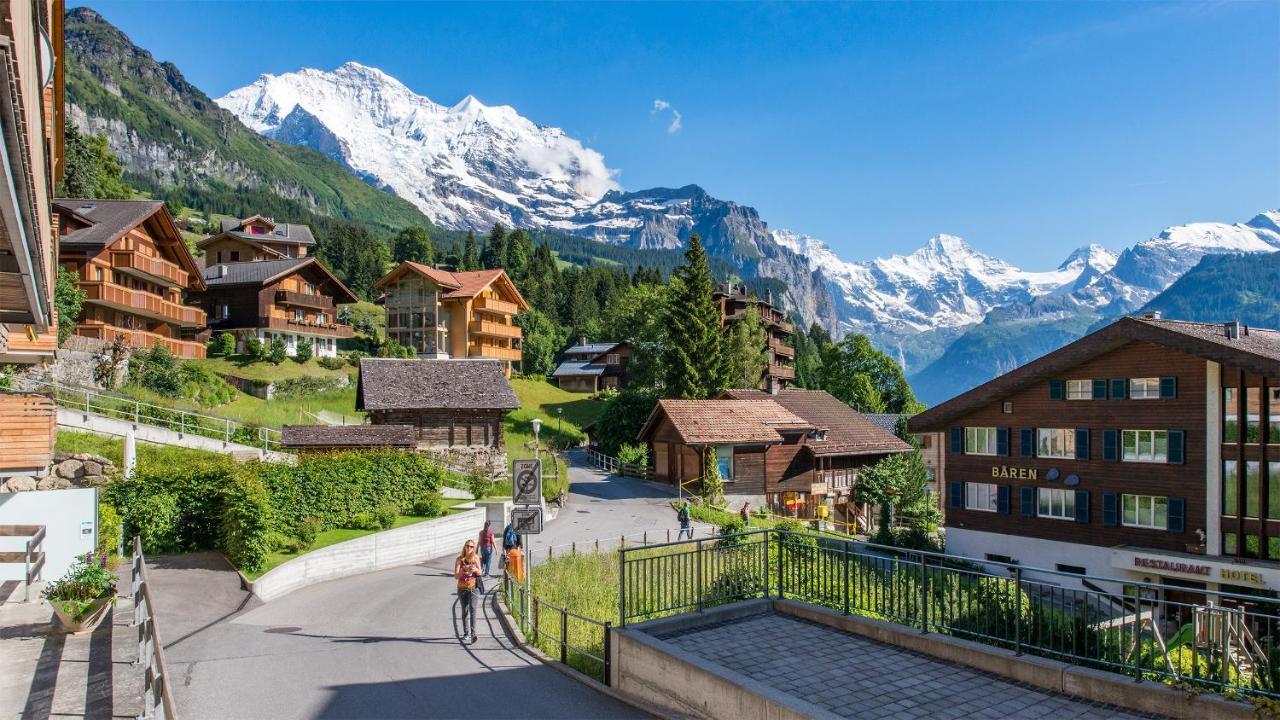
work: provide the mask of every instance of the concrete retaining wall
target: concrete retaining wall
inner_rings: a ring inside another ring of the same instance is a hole
[[[477,537],[486,516],[485,509],[477,508],[395,529],[380,532],[313,551],[280,565],[249,584],[250,591],[266,602],[303,587],[334,579],[416,563],[442,556],[458,553],[467,539]]]
[[[231,453],[241,457],[248,455],[274,462],[296,462],[296,456],[241,444],[193,434],[183,433],[159,427],[77,410],[59,407],[57,425],[74,430],[121,437],[132,431],[138,441],[164,445],[171,445],[215,452]]]

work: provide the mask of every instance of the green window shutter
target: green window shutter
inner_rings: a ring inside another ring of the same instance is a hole
[[[1115,400],[1122,400],[1128,398],[1128,380],[1123,378],[1110,380],[1110,399]]]
[[[1088,460],[1090,456],[1090,431],[1087,429],[1075,429],[1075,458],[1081,460]]]
[[[1037,493],[1036,488],[1031,486],[1022,486],[1020,489],[1020,495],[1021,515],[1024,517],[1036,517]]]
[[[964,509],[965,505],[965,494],[964,483],[960,481],[951,481],[949,484],[949,507],[953,509]]]
[[[1103,460],[1116,461],[1119,459],[1119,431],[1115,430],[1104,430],[1103,443]]]
[[[997,512],[1004,514],[1010,514],[1010,503],[1011,485],[1000,485],[997,489]]]
[[[1087,523],[1090,521],[1089,492],[1079,490],[1075,492],[1075,521],[1081,523]]]
[[[1184,458],[1185,432],[1181,430],[1168,430],[1167,459],[1168,464],[1182,464],[1185,462]]]
[[[1022,428],[1020,431],[1020,455],[1023,457],[1036,457],[1035,428]]]
[[[1167,516],[1167,522],[1168,532],[1173,533],[1182,533],[1185,529],[1185,499],[1180,497],[1168,497]]]
[[[958,455],[964,453],[964,429],[960,427],[954,427],[950,429],[950,445],[951,453]]]
[[[1160,377],[1159,393],[1160,399],[1175,399],[1177,395],[1177,378],[1172,376]]]
[[[1010,454],[1009,443],[1010,428],[997,428],[997,443],[996,454],[1000,456],[1007,456]]]
[[[1114,526],[1118,525],[1119,516],[1118,507],[1118,496],[1116,493],[1104,492],[1102,495],[1102,524],[1105,526]]]
[[[1108,381],[1105,379],[1092,379],[1092,400],[1103,400],[1107,399],[1107,395]]]
[[[1065,381],[1059,379],[1049,380],[1049,399],[1054,400],[1061,400],[1065,399]]]

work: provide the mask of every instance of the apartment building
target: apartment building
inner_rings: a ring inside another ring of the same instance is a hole
[[[225,218],[221,220],[219,233],[203,240],[197,246],[204,254],[207,265],[265,260],[275,260],[306,257],[312,254],[316,241],[310,227],[304,224],[277,222],[273,219],[258,214],[243,219]]]
[[[59,199],[53,201],[59,227],[60,264],[78,276],[78,285],[87,295],[74,332],[80,336],[111,342],[120,336],[132,348],[150,348],[158,343],[178,357],[192,359],[205,357],[205,346],[195,340],[196,332],[206,324],[205,312],[186,303],[184,295],[188,290],[201,291],[205,287],[200,270],[163,202],[147,200]]]
[[[515,315],[530,307],[502,269],[454,272],[437,269],[407,260],[399,265],[373,286],[382,293],[379,302],[385,306],[387,315],[387,337],[413,349],[419,358],[432,359],[490,358],[501,361],[506,373],[510,377],[512,366],[521,360],[521,328],[515,324]]]
[[[1280,591],[1280,332],[1248,327],[1238,323],[1212,324],[1170,321],[1152,317],[1126,318],[911,418],[910,431],[942,438],[945,448],[940,480],[946,486],[947,550],[979,560],[1003,561],[1071,573],[1166,583],[1186,588],[1184,602],[1204,602],[1196,590],[1221,589],[1249,594]]]
[[[795,380],[795,349],[786,342],[794,334],[794,326],[785,319],[784,313],[774,306],[772,292],[767,290],[763,300],[749,293],[744,285],[720,284],[713,290],[713,300],[719,305],[722,325],[727,326],[744,318],[748,312],[756,312],[764,323],[767,342],[768,363],[761,380],[760,388],[766,390],[781,389]]]

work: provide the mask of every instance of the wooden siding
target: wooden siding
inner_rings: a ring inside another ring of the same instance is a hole
[[[371,412],[370,417],[373,424],[410,425],[416,427],[419,447],[430,448],[463,446],[468,447],[486,447],[500,449],[504,448],[503,423],[506,412],[494,410],[387,410]]]
[[[952,453],[948,431],[940,439],[946,446],[944,481],[989,483],[1009,486],[1009,514],[946,507],[947,525],[951,527],[1102,546],[1129,545],[1183,551],[1200,546],[1196,531],[1206,528],[1205,468],[1206,464],[1206,361],[1149,343],[1133,343],[1094,358],[1057,377],[1061,380],[1177,377],[1177,396],[1173,399],[1066,400],[1050,399],[1050,380],[1041,381],[954,421],[950,427],[1009,427],[1009,453],[1006,457]],[[1103,524],[1103,496],[1105,492],[1185,498],[1184,533]],[[1181,464],[1104,461],[1104,430],[1151,429],[1185,431],[1185,462]],[[1020,487],[1046,487],[1089,492],[1089,523],[1021,515],[1020,500]],[[1089,429],[1089,460],[1022,457],[1018,433],[1022,428]],[[1037,471],[1037,480],[992,478],[993,469],[1003,467]],[[1079,486],[1066,487],[1062,480],[1048,481],[1045,474],[1057,467],[1062,479],[1073,474],[1080,476]],[[1003,402],[1012,402],[1012,413],[1003,413]]]
[[[57,409],[53,401],[45,396],[16,394],[18,395],[0,395],[0,436],[4,436],[4,442],[0,444],[0,471],[14,471],[42,469],[51,464],[55,438]]]

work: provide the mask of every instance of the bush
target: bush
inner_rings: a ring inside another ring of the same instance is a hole
[[[347,360],[340,357],[320,357],[316,360],[319,366],[327,370],[338,370],[347,366]]]
[[[261,340],[255,336],[249,336],[245,342],[245,353],[251,362],[262,362],[266,360],[267,354],[267,349]]]
[[[222,491],[223,511],[220,528],[219,546],[222,551],[235,566],[250,572],[255,572],[261,568],[271,550],[270,540],[271,528],[271,498],[266,486],[252,470],[252,466],[244,466],[236,470]]]
[[[447,510],[447,508],[442,497],[437,494],[430,494],[415,501],[411,507],[411,513],[413,516],[430,518],[444,515]]]
[[[236,395],[236,389],[220,375],[201,363],[193,361],[184,361],[179,368],[181,387],[179,394],[181,397],[196,401],[200,405],[208,407],[224,404],[233,400]]]
[[[376,508],[373,514],[375,522],[378,528],[383,530],[390,529],[395,523],[401,509],[396,505],[387,503],[381,505]]]
[[[345,357],[346,361],[354,368],[358,368],[360,363],[360,359],[364,357],[368,357],[368,354],[364,352],[356,350],[348,353]]]
[[[277,366],[285,361],[287,357],[287,352],[285,343],[283,338],[277,336],[271,342],[268,348],[266,360]]]
[[[477,499],[491,495],[493,490],[493,482],[491,477],[484,472],[484,470],[478,467],[473,467],[464,479],[467,490]]]
[[[296,346],[294,360],[299,363],[305,363],[311,359],[313,355],[313,344],[310,339],[305,337],[299,339]]]
[[[648,462],[648,447],[644,444],[624,444],[619,449],[618,456],[618,460],[626,464],[647,466]]]
[[[719,545],[720,547],[741,545],[743,538],[737,534],[746,532],[747,528],[741,519],[735,517],[721,522],[718,527],[720,538]]]
[[[229,357],[235,354],[235,349],[236,343],[234,335],[228,332],[223,332],[218,334],[210,340],[209,347],[210,354],[220,355],[225,357]]]
[[[114,506],[107,502],[100,502],[98,506],[98,542],[95,550],[100,554],[110,555],[118,552],[122,538],[121,518]]]
[[[379,529],[378,523],[373,513],[369,512],[360,512],[352,515],[346,524],[346,528],[360,530],[375,530]]]
[[[915,527],[901,527],[893,529],[891,545],[907,549],[939,552],[943,551],[942,544],[923,528]]]
[[[182,385],[182,380],[178,359],[158,342],[152,349],[135,351],[128,360],[129,383],[139,386],[163,395],[178,396]]]
[[[320,518],[313,516],[306,516],[298,524],[295,533],[296,538],[300,541],[305,548],[311,547],[316,541],[319,535],[323,530],[323,522]]]
[[[141,537],[144,551],[150,553],[164,553],[181,549],[175,532],[177,509],[177,500],[174,495],[164,492],[159,492],[142,498],[140,502],[130,508],[132,516],[127,516],[127,521],[131,527],[131,533]]]
[[[308,375],[276,381],[273,397],[282,399],[286,398],[307,397],[342,389],[344,385],[342,378]]]
[[[395,338],[387,338],[378,349],[378,357],[387,358],[413,358],[416,354],[413,348],[409,346],[403,346]]]

